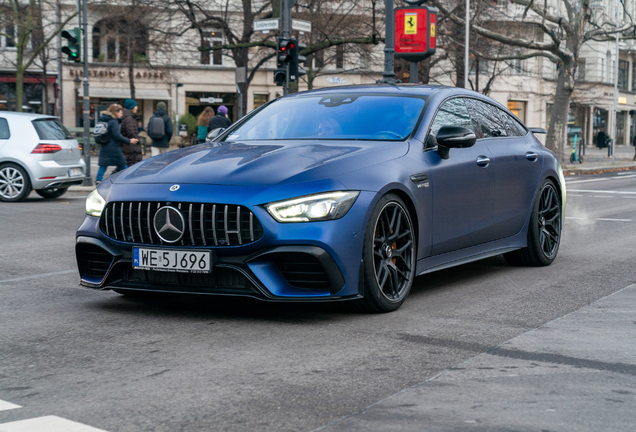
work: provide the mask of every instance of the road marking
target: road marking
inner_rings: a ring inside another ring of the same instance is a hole
[[[601,195],[593,195],[590,197],[599,198],[611,199],[615,198],[613,196]]]
[[[615,194],[625,194],[636,195],[636,191],[613,191],[593,190],[572,190],[567,192],[575,192],[594,193]]]
[[[104,430],[96,428],[55,416],[45,416],[36,418],[0,424],[0,432],[107,432]]]
[[[0,280],[0,283],[4,283],[20,281],[31,279],[41,278],[58,275],[67,274],[72,273],[77,271],[75,270],[68,270],[64,271],[54,272],[27,276],[19,278],[4,280]]]
[[[587,219],[586,218],[582,217],[576,217],[566,216],[565,220],[566,219],[583,220]]]
[[[595,220],[604,221],[609,221],[626,222],[630,222],[633,220],[629,219],[623,219],[605,218],[598,218]]]
[[[21,408],[21,406],[8,402],[1,400],[0,401],[0,411],[9,410],[14,409]]]
[[[578,180],[570,181],[566,181],[566,185],[590,182],[594,182],[612,180],[629,178],[636,177],[636,174],[631,174],[631,172],[628,176],[627,174],[624,175],[618,174],[622,176],[620,177],[614,176],[610,177],[606,177],[594,179]]]
[[[567,196],[568,198],[573,197],[581,197],[585,195],[573,194],[568,193]]]

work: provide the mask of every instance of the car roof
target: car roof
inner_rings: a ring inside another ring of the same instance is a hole
[[[22,117],[30,119],[44,119],[48,118],[53,119],[58,118],[54,116],[32,113],[26,113],[10,111],[0,111],[0,116],[7,118],[8,117]]]
[[[310,95],[323,95],[343,93],[379,94],[394,95],[403,95],[427,97],[440,90],[450,90],[453,94],[462,95],[470,95],[479,97],[489,99],[482,94],[471,90],[450,86],[401,83],[402,84],[375,84],[329,87],[312,90],[291,94],[287,97]]]

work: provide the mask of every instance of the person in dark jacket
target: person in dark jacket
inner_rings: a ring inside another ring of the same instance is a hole
[[[164,119],[164,135],[160,138],[152,138],[151,149],[152,157],[164,153],[166,153],[169,149],[169,144],[174,132],[172,122],[166,111],[166,104],[160,101],[157,105],[157,111],[153,114]],[[150,121],[147,130],[150,136]]]
[[[219,128],[226,128],[230,126],[232,122],[228,117],[228,109],[222,104],[217,110],[217,114],[213,117],[210,120],[207,127],[208,133],[213,130]]]
[[[121,119],[121,132],[124,137],[137,139],[138,143],[124,144],[121,146],[122,152],[126,160],[127,165],[130,166],[142,161],[142,147],[139,141],[138,128],[138,115],[137,117],[138,105],[133,99],[126,99],[124,104],[123,115]]]
[[[598,148],[602,148],[606,147],[606,135],[603,129],[601,128],[597,135],[597,143]]]
[[[122,143],[127,144],[131,143],[135,144],[139,141],[135,138],[129,139],[121,135],[121,118],[123,114],[121,105],[116,104],[112,104],[108,109],[101,114],[100,121],[108,123],[108,131],[110,138],[108,144],[101,146],[98,163],[99,169],[97,174],[96,181],[99,184],[102,180],[108,166],[115,166],[117,172],[127,168],[127,164],[121,149]]]

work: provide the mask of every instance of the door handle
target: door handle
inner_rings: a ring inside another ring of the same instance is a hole
[[[537,160],[538,156],[536,153],[532,152],[528,152],[526,153],[526,157],[529,161],[533,161],[533,162]]]
[[[488,157],[484,156],[480,156],[478,157],[477,158],[477,165],[481,167],[486,167],[490,163],[490,159]]]

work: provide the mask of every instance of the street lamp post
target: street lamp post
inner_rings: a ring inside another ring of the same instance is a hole
[[[468,84],[469,84],[468,80],[469,68],[469,40],[470,18],[470,0],[466,0],[465,23],[465,54],[464,77],[464,88],[469,89]]]
[[[613,137],[611,147],[611,151],[612,163],[616,162],[614,153],[617,136],[617,115],[618,93],[618,78],[619,56],[619,34],[617,31],[615,38],[615,54],[616,58],[615,63],[614,91],[613,112]],[[616,0],[615,7],[615,13],[616,27],[619,28],[619,4],[618,0]]]

